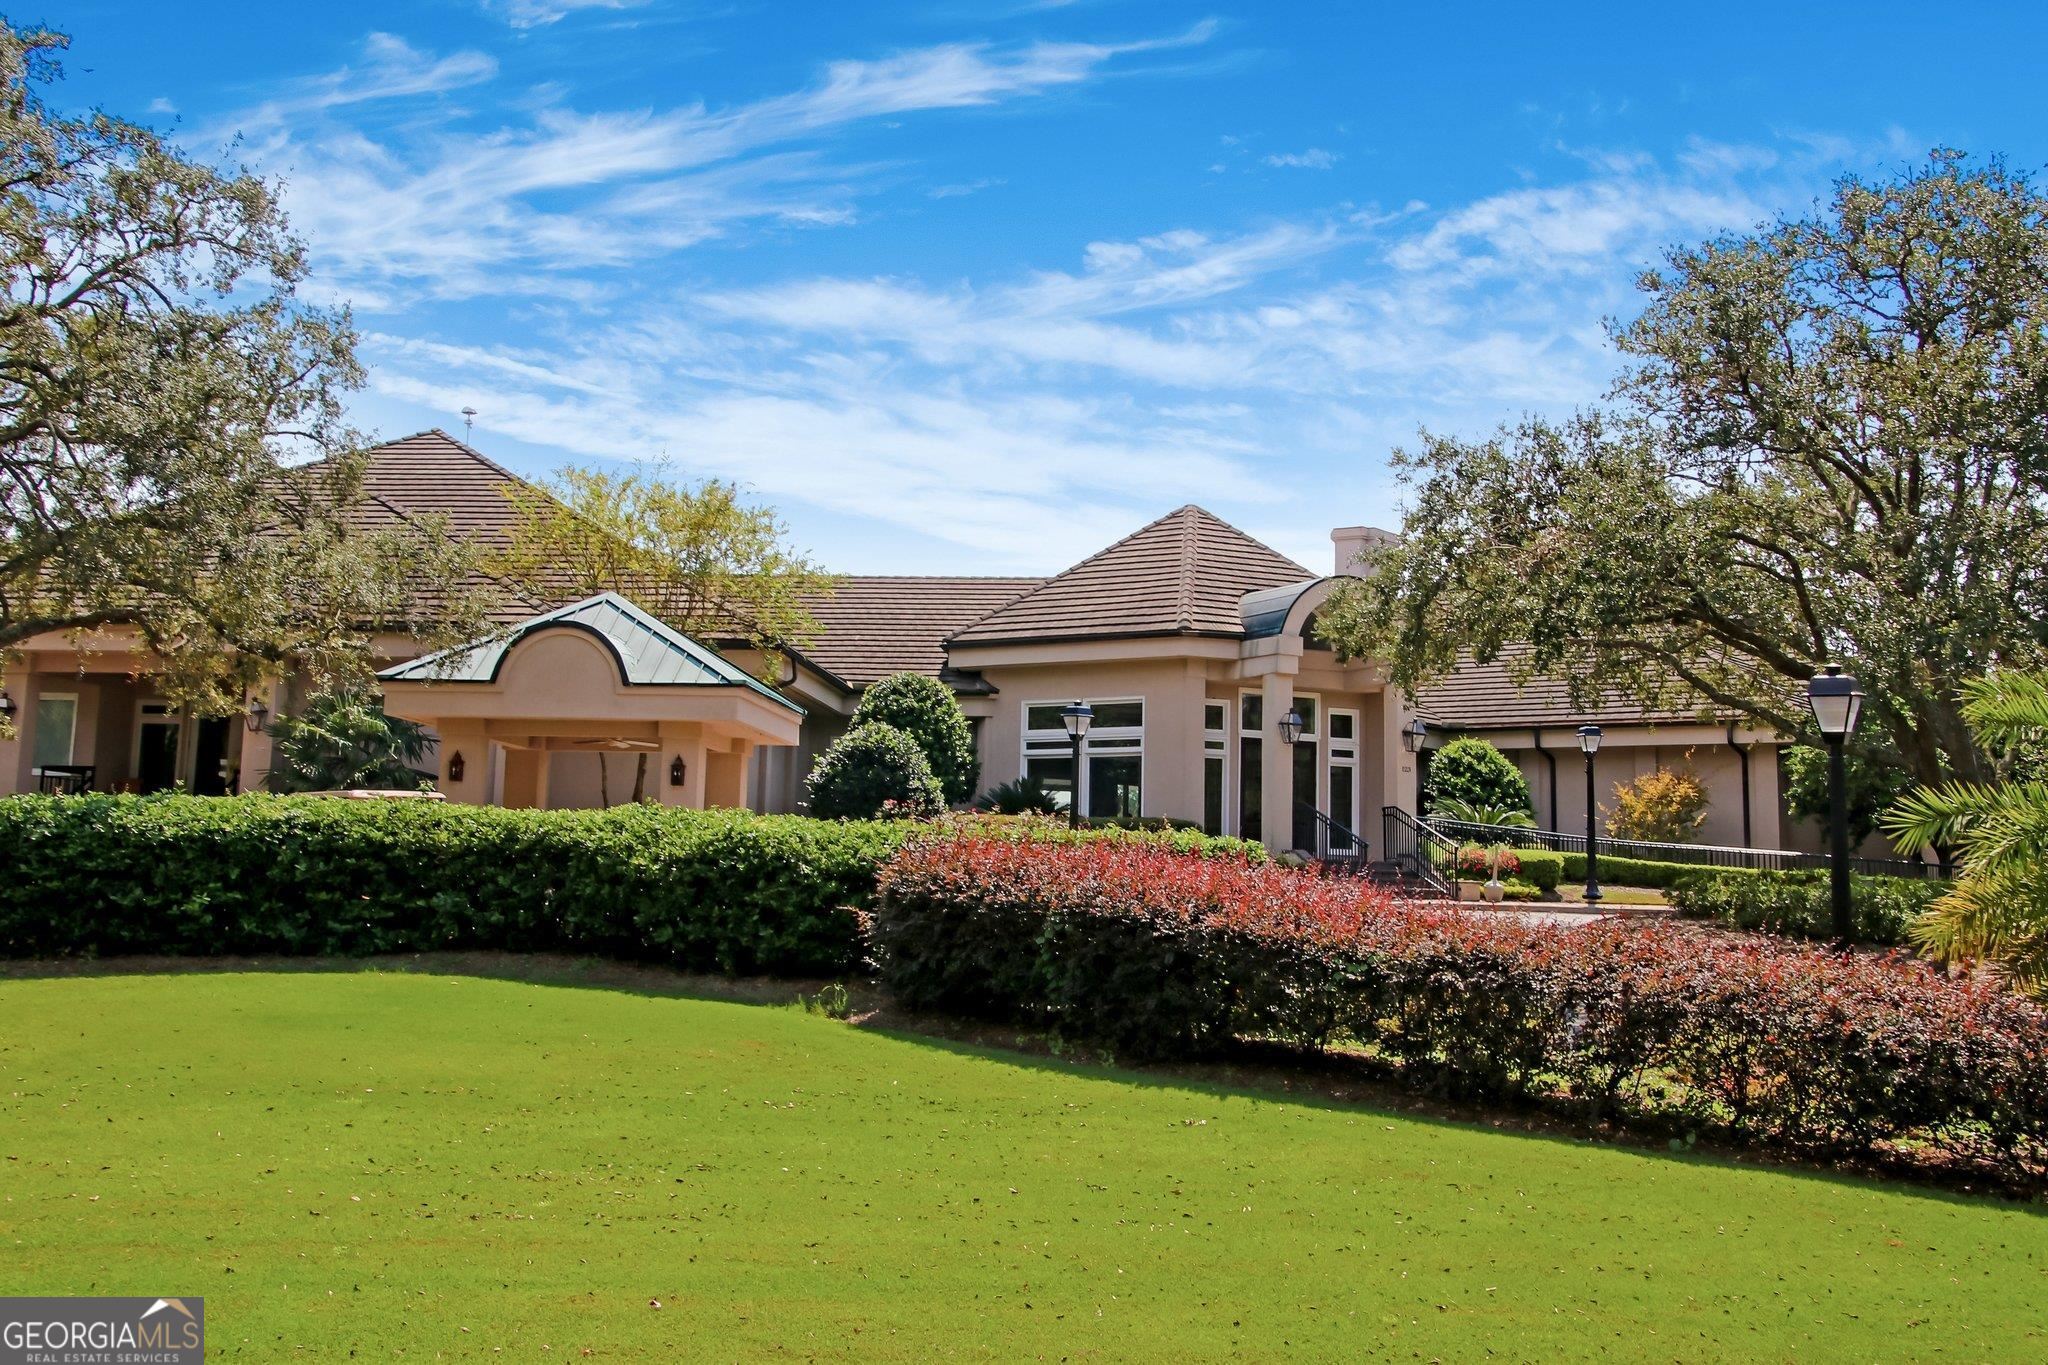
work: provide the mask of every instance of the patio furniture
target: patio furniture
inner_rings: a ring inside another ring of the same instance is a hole
[[[94,765],[47,765],[36,769],[39,793],[46,795],[71,795],[89,792],[93,787],[95,769]]]

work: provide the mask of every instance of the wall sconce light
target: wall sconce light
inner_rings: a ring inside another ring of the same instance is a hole
[[[250,733],[260,733],[264,730],[270,711],[266,704],[259,698],[251,698],[245,714],[245,723]]]
[[[11,722],[18,708],[17,704],[8,692],[0,689],[0,723]]]
[[[447,768],[448,780],[453,783],[459,783],[463,781],[466,766],[464,758],[459,750],[450,755]]]
[[[1291,745],[1297,743],[1305,728],[1305,719],[1296,707],[1291,706],[1280,719],[1278,725],[1281,737],[1286,744]]]
[[[1419,716],[1412,719],[1402,732],[1403,747],[1411,754],[1421,751],[1427,736],[1427,724]]]
[[[668,782],[671,787],[681,787],[685,784],[686,772],[686,766],[682,757],[678,756],[672,759],[668,772]]]

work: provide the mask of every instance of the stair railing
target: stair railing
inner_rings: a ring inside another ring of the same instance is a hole
[[[1349,827],[1305,801],[1297,800],[1296,807],[1299,814],[1311,817],[1315,831],[1313,854],[1318,861],[1326,863],[1337,861],[1352,862],[1362,869],[1369,859],[1369,846],[1366,840]]]
[[[1454,869],[1458,847],[1456,843],[1400,807],[1383,807],[1383,858],[1396,868],[1403,877],[1419,882],[1435,895],[1455,899],[1456,891],[1447,869]]]

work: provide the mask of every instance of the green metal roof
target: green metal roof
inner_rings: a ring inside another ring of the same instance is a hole
[[[582,630],[596,637],[613,655],[626,686],[681,687],[745,687],[801,715],[804,709],[707,647],[674,630],[619,595],[607,592],[536,616],[489,638],[435,653],[380,671],[380,680],[447,683],[487,683],[495,681],[509,651],[526,636],[541,629],[566,628]]]

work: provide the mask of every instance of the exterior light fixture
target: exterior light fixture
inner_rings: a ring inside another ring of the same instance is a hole
[[[270,708],[258,697],[251,697],[245,716],[245,724],[250,733],[261,733],[264,729],[270,714]]]
[[[1077,699],[1061,711],[1062,720],[1070,739],[1072,754],[1072,773],[1070,787],[1068,812],[1070,829],[1078,828],[1080,819],[1080,800],[1083,746],[1094,715],[1092,708],[1084,701]]]
[[[1583,894],[1587,904],[1597,904],[1604,898],[1597,879],[1598,836],[1597,823],[1597,799],[1595,773],[1595,757],[1603,740],[1600,726],[1588,724],[1578,728],[1577,733],[1580,747],[1585,757],[1586,795],[1586,882]]]
[[[1421,717],[1415,717],[1402,729],[1402,740],[1404,748],[1411,753],[1419,752],[1422,748],[1427,734],[1427,724]]]
[[[679,788],[685,785],[686,773],[686,765],[684,759],[679,755],[672,759],[668,772],[668,781],[670,786]]]
[[[11,722],[18,709],[17,704],[8,692],[0,689],[0,722]]]
[[[447,766],[447,772],[448,780],[453,783],[459,783],[463,781],[466,767],[464,757],[460,751],[456,751],[450,754]]]
[[[1854,923],[1849,878],[1849,849],[1846,800],[1846,741],[1856,728],[1865,694],[1854,678],[1843,673],[1840,665],[1830,663],[1809,682],[1808,703],[1828,749],[1830,785],[1830,858],[1832,915],[1836,937],[1844,945],[1854,938]]]
[[[1278,721],[1279,731],[1284,742],[1290,745],[1297,743],[1305,727],[1305,721],[1296,707],[1290,706],[1288,710]]]

